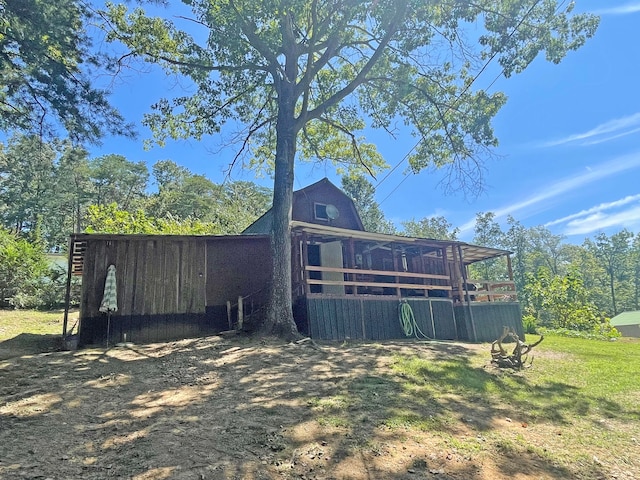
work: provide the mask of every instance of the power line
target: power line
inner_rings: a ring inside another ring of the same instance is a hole
[[[440,124],[441,120],[439,119],[431,125],[428,129],[421,137],[394,167],[374,186],[374,191],[403,163],[425,138],[427,134],[431,132]],[[498,54],[496,50],[473,78],[465,87],[452,104],[447,109],[441,117],[445,117],[448,112],[454,108],[463,96],[476,81]],[[542,1],[536,0],[508,36],[508,40],[517,32],[520,27],[529,16],[537,5]],[[380,205],[392,195],[409,177],[407,176],[378,204]],[[501,72],[494,79],[486,90],[492,87],[495,82],[504,74],[504,67]]]

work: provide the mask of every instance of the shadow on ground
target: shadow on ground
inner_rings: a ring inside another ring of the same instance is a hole
[[[284,344],[275,340],[212,337],[161,344],[63,352],[0,361],[0,477],[10,480],[28,478],[102,479],[106,478],[157,479],[427,479],[441,480],[598,478],[608,476],[607,467],[590,459],[575,468],[563,464],[554,451],[563,445],[537,446],[535,438],[526,447],[516,441],[523,427],[503,419],[523,416],[526,409],[512,404],[508,394],[499,405],[489,400],[504,379],[472,365],[469,359],[476,353],[470,347],[457,344],[394,343],[314,346],[311,342]],[[554,385],[534,395],[557,395],[559,414],[540,430],[564,424],[577,409],[569,400],[576,394],[569,385]],[[403,367],[403,362],[416,362],[412,371]],[[517,379],[522,388],[527,388],[527,378]]]
[[[5,360],[13,357],[38,354],[44,352],[50,352],[62,350],[62,342],[61,335],[47,334],[38,334],[22,333],[14,337],[0,342],[0,360]]]

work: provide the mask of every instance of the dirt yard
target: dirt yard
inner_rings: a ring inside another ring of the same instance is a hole
[[[463,400],[448,392],[434,399],[415,399],[414,405],[390,367],[397,355],[404,353],[432,359],[445,354],[468,356],[487,346],[404,342],[384,344],[319,345],[216,336],[207,338],[143,346],[134,345],[34,355],[0,361],[0,478],[7,479],[362,479],[427,479],[440,480],[604,478],[631,479],[634,472],[615,470],[615,477],[592,459],[585,459],[585,466],[568,469],[557,463],[553,455],[544,455],[545,445],[523,451],[516,456],[500,442],[523,435],[526,425],[506,407],[494,407],[477,398]],[[421,417],[420,428],[398,425],[396,410],[403,409]]]

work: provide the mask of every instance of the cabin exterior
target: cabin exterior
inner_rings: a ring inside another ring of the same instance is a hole
[[[477,246],[457,241],[443,241],[366,232],[352,200],[326,178],[294,193],[292,216],[292,266],[294,314],[299,330],[313,338],[333,340],[406,338],[398,317],[399,303],[404,300],[411,306],[419,329],[429,338],[477,341],[492,341],[501,335],[504,325],[513,328],[520,337],[525,338],[508,251]],[[468,278],[468,265],[498,257],[506,257],[509,279],[498,282]],[[267,234],[270,230],[271,212],[269,211],[247,229],[244,233]]]
[[[524,333],[507,251],[462,243],[365,232],[352,200],[326,178],[294,193],[291,230],[292,242],[292,288],[294,317],[300,331],[313,338],[327,340],[366,339],[379,340],[405,338],[407,332],[400,319],[401,302],[410,306],[418,336],[444,340],[492,341],[500,335],[504,326],[512,327],[522,339]],[[271,257],[269,242],[271,215],[269,210],[239,236],[73,235],[71,239],[70,272],[82,276],[79,334],[81,344],[125,341],[146,342],[205,335],[237,327],[238,310],[255,321],[264,309],[271,279]],[[468,278],[468,265],[497,257],[507,257],[509,275],[508,281],[494,282]],[[109,265],[116,265],[118,309],[110,318],[98,311]]]
[[[405,338],[405,333],[399,320],[399,304],[404,301],[410,305],[418,327],[425,337],[450,340],[491,341],[499,336],[504,326],[512,327],[522,338],[523,332],[520,309],[513,281],[493,282],[468,278],[468,267],[471,263],[507,255],[505,251],[480,247],[461,242],[421,239],[321,226],[293,221],[292,227],[294,271],[293,284],[295,316],[299,329],[313,338],[337,340],[346,339],[380,339]]]

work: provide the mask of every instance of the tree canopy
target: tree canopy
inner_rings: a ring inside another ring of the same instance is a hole
[[[341,185],[343,191],[352,199],[357,210],[361,218],[365,231],[392,234],[396,233],[395,227],[392,222],[386,219],[379,205],[375,200],[375,187],[366,179],[364,175],[354,174],[342,176]]]
[[[125,124],[122,116],[108,103],[106,91],[92,86],[92,71],[105,66],[106,58],[92,51],[92,43],[86,29],[86,21],[91,13],[86,4],[78,0],[3,0],[0,4],[0,130],[29,132],[44,136],[53,135],[61,126],[74,140],[95,142],[105,133],[131,135],[131,126]]]
[[[240,145],[237,158],[246,153],[255,166],[273,167],[274,189],[272,236],[273,280],[266,330],[295,336],[291,306],[290,221],[295,160],[327,160],[373,173],[384,164],[374,145],[362,139],[366,126],[391,132],[399,119],[421,140],[408,159],[412,170],[448,166],[458,185],[477,185],[484,154],[497,144],[490,122],[505,101],[504,95],[475,88],[472,83],[484,65],[495,59],[506,77],[524,70],[543,50],[548,60],[558,63],[568,51],[580,47],[595,31],[598,21],[593,15],[572,15],[573,4],[549,0],[518,2],[510,0],[449,1],[399,0],[184,0],[194,14],[188,18],[190,31],[178,28],[171,19],[147,16],[142,8],[131,12],[123,5],[111,7],[107,15],[110,39],[122,41],[130,50],[126,58],[137,56],[163,67],[168,72],[188,77],[195,84],[194,93],[158,101],[146,119],[160,143],[167,138],[195,137],[218,133],[226,122],[233,122]]]

